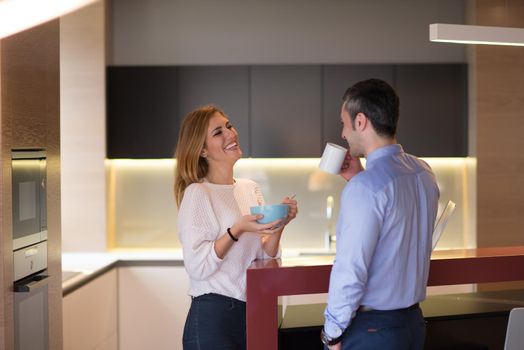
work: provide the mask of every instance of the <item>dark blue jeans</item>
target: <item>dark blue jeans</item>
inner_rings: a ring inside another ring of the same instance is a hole
[[[236,299],[212,293],[193,298],[191,304],[185,324],[183,338],[183,350],[217,350],[221,349],[228,350],[242,350],[246,349],[246,303]]]
[[[419,307],[410,309],[387,311],[375,311],[358,312],[348,328],[343,334],[342,343],[342,350],[374,350],[378,349],[391,350],[420,350],[424,348],[425,330],[425,322],[421,310]]]

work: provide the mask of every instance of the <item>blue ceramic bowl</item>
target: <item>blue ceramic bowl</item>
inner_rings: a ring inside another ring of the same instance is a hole
[[[264,217],[256,221],[261,224],[266,224],[272,222],[276,220],[283,219],[287,217],[289,210],[289,206],[286,204],[278,204],[274,205],[267,205],[251,207],[250,211],[252,215],[263,214]]]

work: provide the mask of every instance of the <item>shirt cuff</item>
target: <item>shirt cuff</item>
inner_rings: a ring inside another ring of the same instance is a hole
[[[334,325],[326,322],[324,325],[324,332],[329,338],[334,339],[340,337],[344,331]]]
[[[337,338],[341,336],[345,329],[341,329],[337,324],[337,323],[330,319],[330,318],[326,313],[325,318],[324,329],[324,333],[329,337],[333,339]]]

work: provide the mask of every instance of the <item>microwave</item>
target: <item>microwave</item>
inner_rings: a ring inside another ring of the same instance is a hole
[[[46,194],[46,152],[42,149],[25,149],[21,150],[12,150],[12,221],[13,251],[36,244],[47,240],[47,217]]]

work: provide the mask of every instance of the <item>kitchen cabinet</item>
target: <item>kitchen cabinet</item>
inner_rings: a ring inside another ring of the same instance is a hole
[[[394,87],[400,99],[400,118],[397,133],[398,141],[408,153],[426,157],[453,156],[467,156],[467,66],[462,64],[415,64],[391,65],[332,65],[324,67],[323,78],[323,143],[328,142],[338,143],[346,146],[346,142],[341,139],[341,125],[339,119],[342,97],[347,88],[361,80],[372,78],[378,78],[384,80]]]
[[[291,66],[252,66],[251,71],[250,87],[251,95],[251,132],[250,136],[252,152],[251,157],[320,157],[322,148],[321,137],[321,93],[321,67],[317,65]]]
[[[108,124],[108,158],[169,158],[173,156],[180,122],[187,113],[199,105],[213,103],[223,108],[239,132],[241,144],[245,157],[320,157],[326,142],[346,144],[341,138],[340,109],[343,95],[347,88],[358,81],[370,78],[380,78],[391,84],[400,96],[400,121],[398,131],[398,140],[407,152],[420,156],[467,156],[467,66],[463,64],[343,64],[337,65],[285,65],[150,67],[108,67]]]
[[[169,158],[173,157],[178,135],[179,122],[177,118],[177,95],[176,90],[177,82],[176,75],[177,67],[109,67],[107,71],[107,154],[109,158]]]
[[[63,299],[63,350],[118,350],[117,323],[117,271],[113,269],[81,287],[66,295]]]
[[[178,95],[177,99],[178,109],[178,120],[182,121],[187,114],[199,106],[210,104],[218,105],[227,115],[239,134],[240,143],[245,156],[250,154],[249,142],[249,66],[191,66],[189,67],[179,67],[178,72]]]
[[[239,132],[241,144],[245,156],[258,157],[306,157],[320,152],[321,142],[319,133],[320,127],[320,66],[210,66],[205,67],[180,67],[178,71],[178,101],[180,113],[179,120],[197,106],[210,103],[216,104],[223,108]]]
[[[467,66],[463,64],[407,64],[395,66],[395,87],[400,98],[400,119],[397,138],[407,152],[419,156],[431,157],[446,156],[463,157],[467,155]]]
[[[183,328],[190,304],[190,298],[187,294],[189,287],[189,281],[184,266],[119,266],[119,341],[120,349],[131,350],[141,350],[145,349],[166,350],[182,349]]]

